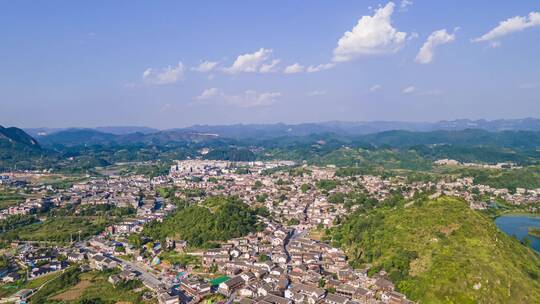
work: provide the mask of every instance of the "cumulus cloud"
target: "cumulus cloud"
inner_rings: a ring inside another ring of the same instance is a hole
[[[294,63],[294,64],[288,66],[284,69],[284,73],[289,74],[301,73],[301,71],[302,73],[305,69],[306,68],[298,63]]]
[[[405,88],[402,91],[403,94],[411,94],[417,91],[417,89],[413,86],[409,86]]]
[[[532,11],[534,12],[530,12],[528,16],[516,16],[500,22],[499,25],[494,28],[485,34],[479,37],[471,40],[473,42],[479,42],[492,41],[513,33],[522,31],[528,28],[540,26],[540,12],[536,12]]]
[[[442,30],[435,31],[428,37],[426,41],[420,49],[417,55],[415,60],[417,63],[426,64],[432,62],[434,55],[435,48],[440,45],[446,44],[451,42],[455,40],[455,33],[449,34],[446,29],[440,29]]]
[[[160,85],[172,84],[184,79],[184,65],[180,61],[177,66],[169,66],[165,68],[161,69],[157,69],[149,68],[144,71],[142,77],[144,81],[151,84]]]
[[[273,51],[269,49],[261,48],[259,50],[253,53],[250,53],[239,55],[231,66],[224,69],[224,71],[233,74],[244,72],[254,73],[255,72],[260,72],[261,67],[266,64],[272,52]]]
[[[210,88],[204,90],[200,95],[194,98],[196,102],[192,104],[204,104],[219,103],[224,105],[245,108],[257,107],[262,106],[267,106],[273,104],[282,94],[279,92],[267,92],[259,93],[254,90],[247,90],[241,94],[235,95],[228,94],[217,88]]]
[[[369,91],[371,92],[375,92],[381,89],[382,89],[382,85],[376,84],[374,85],[371,87],[370,87]]]
[[[199,72],[210,72],[217,68],[217,67],[219,64],[219,62],[215,61],[205,61],[201,63],[196,67],[192,67],[191,70]]]
[[[263,73],[268,73],[277,72],[278,68],[278,63],[279,65],[280,61],[279,59],[274,59],[269,63],[263,64],[260,69],[260,72]]]
[[[344,62],[352,60],[362,56],[384,54],[396,52],[402,48],[407,38],[407,33],[398,31],[392,26],[391,19],[395,5],[393,2],[389,2],[386,6],[376,9],[373,16],[364,16],[360,18],[356,26],[350,31],[345,32],[343,36],[339,39],[338,44],[334,51],[333,62]]]
[[[305,70],[309,73],[313,73],[330,69],[334,67],[336,65],[333,63],[325,63],[327,64],[311,65]]]

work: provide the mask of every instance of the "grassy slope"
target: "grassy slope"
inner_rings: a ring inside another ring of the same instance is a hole
[[[341,228],[341,234],[353,233],[357,234],[342,242],[350,255],[355,256],[357,261],[362,259],[358,242],[380,249],[381,255],[371,260],[374,265],[388,264],[400,250],[415,251],[419,257],[411,261],[408,273],[398,285],[411,298],[423,303],[540,303],[540,255],[499,231],[494,224],[485,216],[468,208],[463,202],[452,198],[441,198],[435,201],[431,201],[407,207],[399,207],[394,210],[374,211],[385,214],[383,220],[371,227],[365,236],[371,236],[370,241],[359,241],[358,234],[366,229],[359,230],[348,224]]]

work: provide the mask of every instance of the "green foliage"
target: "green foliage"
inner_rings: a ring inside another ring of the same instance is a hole
[[[4,233],[9,231],[15,229],[38,222],[37,218],[35,216],[31,215],[12,215],[3,220],[0,220],[0,231]]]
[[[258,256],[258,261],[261,262],[265,262],[270,260],[270,257],[268,255],[262,254]]]
[[[122,171],[122,174],[132,174],[143,175],[149,178],[153,178],[159,176],[163,176],[168,174],[171,166],[173,162],[162,162],[158,161],[158,162],[147,164],[140,164],[132,166]]]
[[[343,224],[332,230],[332,241],[345,249],[350,258],[350,263],[357,268],[369,262],[373,266],[370,275],[381,269],[385,269],[400,291],[406,293],[410,299],[428,303],[531,303],[540,298],[540,282],[531,278],[540,276],[540,255],[499,231],[490,218],[468,208],[467,204],[459,200],[451,198],[441,198],[434,201],[418,201],[406,208],[401,199],[397,198],[385,202],[381,207],[357,212],[349,217]],[[472,288],[478,283],[482,284],[480,288]]]
[[[262,203],[266,201],[268,197],[269,196],[265,193],[261,194],[257,194],[256,197],[256,201],[260,203]]]
[[[256,180],[258,181],[255,181],[254,186],[252,188],[255,190],[260,189],[263,185],[261,181],[260,180]]]
[[[488,185],[495,188],[505,188],[514,190],[518,188],[535,189],[540,188],[540,166],[530,166],[530,167],[511,169],[462,169],[457,171],[463,176],[473,177],[476,184]]]
[[[6,233],[0,234],[0,239],[11,241],[12,240],[46,241],[63,242],[69,242],[71,238],[75,240],[77,239],[80,231],[81,238],[85,238],[89,236],[97,234],[104,230],[106,224],[109,224],[104,220],[100,219],[92,220],[84,219],[73,217],[51,217],[43,222],[30,224],[10,231]]]
[[[76,284],[80,281],[80,274],[79,270],[75,267],[70,267],[64,271],[61,275],[51,281],[47,283],[32,296],[30,303],[34,303],[39,304],[44,303],[48,303],[48,297]]]
[[[134,280],[123,280],[119,282],[115,285],[115,288],[125,292],[139,288],[143,286],[143,284],[140,280],[136,279]]]
[[[195,247],[210,247],[215,246],[217,241],[224,241],[233,238],[243,236],[258,229],[258,225],[255,212],[236,197],[212,197],[206,199],[201,206],[191,206],[177,210],[173,215],[169,216],[161,223],[156,222],[150,223],[144,228],[143,235],[158,240],[163,240],[167,237],[176,237],[187,241],[190,246]]]
[[[300,224],[300,221],[296,218],[292,218],[288,220],[287,223],[290,226],[292,226]]]
[[[172,264],[189,265],[197,266],[201,265],[201,259],[199,256],[195,256],[182,253],[180,253],[173,251],[165,251],[160,254],[160,257],[162,261],[166,261]]]
[[[3,269],[9,266],[9,258],[7,256],[3,255],[1,255],[0,258],[0,269]]]
[[[329,191],[334,189],[338,186],[339,182],[335,180],[327,179],[322,179],[318,181],[317,180],[316,187],[319,189]]]
[[[248,149],[244,148],[218,148],[212,150],[204,156],[205,159],[216,160],[239,161],[253,161],[257,158],[254,153]]]
[[[302,184],[300,189],[301,189],[302,192],[305,193],[311,189],[312,189],[312,185],[308,184]]]
[[[339,192],[338,193],[334,193],[330,195],[329,195],[327,199],[329,203],[334,204],[343,204],[345,201],[346,194]]]

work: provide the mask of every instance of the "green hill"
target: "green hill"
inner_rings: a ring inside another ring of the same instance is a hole
[[[176,237],[187,241],[189,246],[196,247],[211,247],[216,246],[219,241],[225,241],[229,239],[244,236],[251,232],[255,232],[260,226],[257,220],[255,211],[250,209],[247,205],[235,197],[209,197],[202,204],[184,207],[180,207],[176,212],[164,219],[162,223],[157,222],[149,223],[144,229],[143,234],[157,240],[158,239],[164,240],[167,237]]]
[[[387,271],[399,290],[420,303],[540,303],[540,255],[499,230],[489,218],[468,208],[466,204],[458,199],[445,197],[430,201],[418,201],[410,205],[402,203],[393,208],[385,207],[369,211],[365,214],[355,213],[332,231],[333,241],[344,248],[349,256],[354,267],[369,263],[373,265],[372,274],[381,268]]]
[[[33,158],[40,157],[43,153],[42,149],[36,140],[22,130],[14,127],[5,128],[0,125],[0,171],[15,168],[15,167],[24,169],[30,166],[29,158]]]

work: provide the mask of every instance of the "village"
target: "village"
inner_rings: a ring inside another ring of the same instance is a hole
[[[348,263],[346,253],[323,240],[315,233],[330,227],[356,209],[359,205],[346,206],[339,195],[359,191],[377,201],[382,201],[398,191],[407,199],[413,198],[415,194],[427,192],[432,197],[447,195],[459,197],[467,201],[472,209],[486,209],[495,198],[501,198],[512,204],[520,205],[539,200],[540,190],[517,189],[515,193],[482,185],[475,185],[472,178],[460,178],[450,181],[428,182],[409,182],[403,177],[384,178],[370,175],[337,176],[335,166],[321,167],[301,165],[286,161],[232,163],[224,161],[186,160],[173,164],[168,175],[151,178],[133,175],[98,178],[74,184],[68,189],[56,189],[49,187],[33,187],[5,175],[1,182],[17,187],[27,187],[37,197],[0,211],[0,220],[16,215],[29,215],[70,206],[89,206],[110,205],[131,211],[109,225],[99,234],[85,238],[75,232],[61,244],[49,244],[43,241],[13,240],[11,246],[16,253],[0,273],[2,284],[9,284],[21,279],[21,271],[28,281],[51,273],[64,271],[70,265],[75,265],[83,271],[100,271],[116,269],[109,277],[110,284],[134,280],[140,281],[148,291],[144,297],[149,301],[169,304],[182,303],[197,303],[215,296],[224,302],[288,304],[293,303],[318,303],[341,304],[366,303],[413,303],[399,292],[383,270],[368,276],[369,267],[354,270]],[[180,189],[174,193],[174,198],[198,205],[205,197],[222,196],[236,196],[249,206],[262,206],[268,211],[269,217],[258,217],[265,229],[223,242],[216,248],[195,250],[189,243],[180,237],[168,238],[164,241],[147,239],[138,245],[130,241],[130,237],[141,233],[147,224],[161,222],[178,207],[158,189]],[[33,296],[35,289],[22,289],[0,301],[23,303]],[[181,263],[169,263],[163,257],[171,253],[178,254],[197,262]]]

